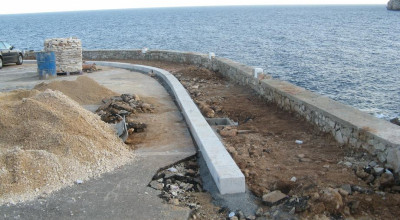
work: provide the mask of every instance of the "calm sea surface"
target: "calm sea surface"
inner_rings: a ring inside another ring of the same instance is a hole
[[[11,15],[0,15],[0,38],[7,41],[21,49],[32,50],[39,50],[43,48],[43,42],[45,38],[76,36],[82,40],[84,49],[133,49],[145,47],[152,49],[161,49],[204,52],[214,52],[219,56],[226,57],[249,65],[262,67],[275,77],[288,81],[375,115],[386,119],[400,116],[400,13],[386,10],[384,4],[375,6],[269,6],[247,7],[210,7],[97,11]]]

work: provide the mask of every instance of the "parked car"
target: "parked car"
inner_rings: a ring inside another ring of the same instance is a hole
[[[16,63],[17,65],[21,65],[23,62],[23,54],[20,50],[16,49],[15,48],[15,47],[3,41],[0,41],[0,69],[2,68],[4,64],[12,63]]]

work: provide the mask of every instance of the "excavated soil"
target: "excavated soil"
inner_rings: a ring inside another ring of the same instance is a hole
[[[53,81],[49,83],[40,83],[33,88],[40,91],[44,91],[47,89],[57,90],[63,93],[80,104],[100,104],[102,99],[104,98],[119,95],[114,92],[103,86],[100,86],[97,82],[90,78],[86,76],[80,76],[74,81],[62,80],[64,81]]]
[[[82,108],[79,104],[60,92],[47,89],[43,92],[36,90],[20,90],[0,94],[0,205],[7,202],[14,203],[31,199],[39,195],[44,195],[68,185],[86,180],[112,170],[127,163],[133,158],[133,154],[115,134],[108,124],[101,121],[100,117]],[[89,95],[81,98],[76,94],[83,94],[89,88],[93,88],[101,98],[114,93],[94,84],[86,77],[81,77],[76,81],[66,85],[61,82],[49,83],[49,88],[57,85],[78,100],[86,103],[96,101],[95,96]],[[82,85],[89,86],[81,91]],[[44,84],[37,88],[44,89]]]
[[[355,174],[356,165],[359,161],[367,163],[371,160],[368,155],[350,148],[339,146],[331,136],[323,133],[303,119],[282,110],[274,104],[268,103],[256,94],[249,88],[234,84],[213,72],[193,66],[162,62],[125,60],[124,62],[154,66],[168,70],[176,76],[189,92],[193,98],[200,106],[204,104],[214,111],[213,117],[227,117],[239,123],[237,129],[239,134],[223,138],[226,147],[246,177],[246,182],[253,193],[261,199],[262,195],[274,190],[279,190],[287,195],[295,201],[307,201],[305,207],[293,209],[299,217],[309,219],[316,218],[323,219],[327,217],[334,219],[349,218],[384,219],[396,219],[400,214],[400,195],[389,188],[380,188],[376,185],[370,184]],[[265,216],[271,217],[267,210],[274,210],[275,206],[260,205],[266,212]],[[344,192],[345,185],[353,187],[351,194]],[[302,140],[303,144],[296,144],[295,140]],[[207,115],[207,110],[202,112]],[[345,164],[349,161],[353,162]]]

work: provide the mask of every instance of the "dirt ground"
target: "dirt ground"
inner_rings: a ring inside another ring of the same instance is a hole
[[[383,182],[378,175],[374,182],[366,180],[362,174],[355,172],[358,163],[362,164],[371,161],[368,155],[345,146],[339,146],[331,136],[320,132],[306,121],[280,109],[274,104],[268,103],[257,95],[249,88],[237,85],[211,71],[193,66],[161,62],[147,61],[124,61],[125,62],[154,66],[168,70],[175,75],[190,93],[195,102],[205,104],[214,111],[214,117],[227,117],[239,123],[237,129],[239,134],[223,138],[226,147],[246,177],[246,183],[254,194],[260,198],[271,191],[279,190],[297,201],[306,201],[305,206],[295,205],[295,212],[298,217],[308,219],[322,219],[327,217],[333,219],[355,218],[372,219],[396,219],[400,214],[400,194],[394,191],[395,187],[391,188],[384,188],[376,182]],[[277,207],[265,205],[261,206],[266,213]],[[351,193],[345,192],[346,186],[352,187]],[[296,144],[295,140],[302,140],[303,144]],[[395,177],[398,185],[398,176]]]

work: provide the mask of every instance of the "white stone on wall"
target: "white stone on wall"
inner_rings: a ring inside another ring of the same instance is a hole
[[[44,49],[47,53],[51,51],[55,52],[56,58],[56,63],[57,73],[71,73],[82,72],[82,47],[81,40],[76,38],[54,38],[52,39],[46,39],[44,43]]]

